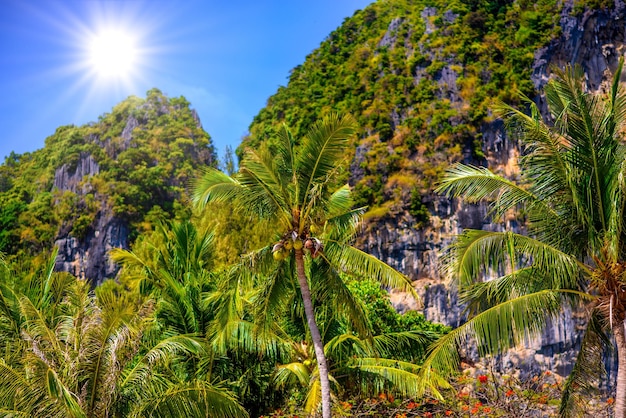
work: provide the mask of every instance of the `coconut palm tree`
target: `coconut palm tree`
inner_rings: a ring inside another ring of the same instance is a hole
[[[131,294],[115,292],[115,288],[104,286],[97,289],[95,297],[88,283],[64,273],[53,273],[54,259],[53,255],[45,270],[22,280],[3,277],[0,293],[0,315],[3,355],[0,359],[0,416],[93,417],[157,416],[246,417],[246,413],[227,389],[202,380],[190,379],[178,370],[179,360],[203,354],[203,347],[196,339],[183,335],[168,335],[155,328],[153,300],[140,301]]]
[[[364,317],[341,278],[339,272],[355,273],[361,277],[373,277],[386,286],[413,291],[410,283],[404,276],[373,257],[351,246],[349,241],[353,236],[337,236],[338,232],[357,223],[364,210],[353,209],[348,186],[333,189],[337,177],[347,161],[348,149],[355,127],[352,118],[330,115],[314,124],[298,145],[286,126],[280,132],[274,149],[246,150],[237,173],[230,176],[209,167],[194,184],[193,199],[201,208],[209,202],[232,202],[236,209],[263,219],[272,220],[276,226],[277,241],[243,259],[241,265],[263,274],[266,279],[262,284],[260,305],[263,309],[259,319],[268,324],[276,320],[271,315],[285,305],[284,291],[294,287],[294,281],[300,295],[319,370],[323,418],[331,417],[331,396],[328,367],[324,351],[324,343],[318,324],[314,307],[321,299],[313,299],[312,286],[325,292],[331,292],[343,301],[343,310],[351,309],[353,321],[362,322]],[[307,275],[307,263],[314,259],[322,259],[320,274]]]
[[[325,346],[325,351],[330,374],[335,377],[333,381],[336,392],[344,389],[364,395],[374,396],[387,391],[403,396],[414,396],[419,384],[417,361],[425,351],[428,345],[438,338],[440,333],[424,330],[408,330],[373,336],[369,338],[361,338],[351,332],[339,333],[330,337]],[[317,376],[319,372],[311,347],[303,342],[293,342],[291,361],[278,366],[273,378],[274,384],[279,388],[296,385],[307,389],[303,411],[311,415],[316,411],[319,404],[319,380]]]
[[[423,382],[439,374],[449,373],[459,362],[457,347],[468,336],[476,337],[480,353],[501,352],[540,332],[548,320],[558,320],[566,304],[589,316],[578,356],[564,389],[561,410],[562,416],[575,415],[583,408],[582,397],[599,379],[603,356],[612,344],[607,334],[613,333],[619,364],[616,390],[615,417],[626,417],[626,241],[625,217],[626,199],[626,148],[623,137],[626,112],[626,96],[619,83],[622,66],[621,62],[609,90],[604,94],[592,94],[587,91],[582,70],[578,68],[555,71],[556,77],[544,89],[552,121],[543,120],[536,105],[529,100],[530,115],[503,105],[501,111],[519,135],[524,154],[520,161],[520,177],[517,183],[497,175],[484,168],[458,165],[447,172],[438,190],[454,197],[462,197],[469,202],[491,201],[491,216],[498,218],[516,213],[526,222],[527,234],[471,230],[464,231],[448,251],[447,265],[458,283],[462,300],[466,302],[471,316],[468,322],[444,337],[434,346],[422,370]]]
[[[214,234],[207,229],[199,228],[191,221],[178,221],[159,225],[150,236],[134,245],[132,251],[119,249],[112,251],[112,258],[123,266],[120,279],[123,283],[156,301],[155,313],[159,323],[169,335],[193,335],[203,346],[205,352],[202,358],[190,355],[185,363],[187,375],[192,377],[215,380],[232,380],[233,376],[237,377],[236,387],[240,400],[251,409],[261,408],[272,397],[265,392],[256,396],[247,391],[247,383],[254,384],[256,392],[262,392],[267,383],[261,382],[255,369],[261,368],[268,369],[277,352],[280,339],[270,333],[264,336],[257,332],[250,320],[252,310],[247,293],[242,293],[230,282],[234,277],[234,284],[241,278],[228,272],[215,271],[214,262],[216,256]],[[234,297],[239,308],[227,309]]]

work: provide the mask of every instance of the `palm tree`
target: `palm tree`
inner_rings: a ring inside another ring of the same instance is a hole
[[[0,360],[0,416],[86,417],[159,416],[244,417],[248,415],[224,387],[199,380],[185,378],[185,374],[178,371],[180,361],[192,355],[201,356],[204,347],[194,338],[183,335],[166,335],[155,328],[153,300],[140,301],[133,294],[115,291],[114,287],[104,285],[98,288],[95,296],[87,283],[67,274],[53,273],[54,254],[44,271],[19,281],[4,276],[0,288],[0,316],[3,356]]]
[[[262,298],[260,304],[263,308],[262,320],[268,323],[276,320],[271,316],[277,306],[285,305],[284,290],[292,288],[295,280],[300,295],[319,370],[323,418],[331,417],[331,402],[328,365],[325,356],[323,338],[317,323],[311,286],[334,294],[344,302],[344,309],[354,309],[353,321],[362,321],[363,317],[338,272],[356,273],[362,277],[374,277],[384,285],[413,291],[410,283],[404,276],[373,257],[351,246],[349,241],[353,236],[337,236],[342,231],[359,221],[363,209],[352,209],[349,187],[345,186],[334,191],[333,186],[346,160],[350,138],[356,130],[352,118],[330,115],[312,126],[298,147],[289,129],[285,127],[281,130],[274,150],[246,150],[240,165],[240,171],[231,176],[209,167],[194,185],[193,199],[201,207],[210,202],[232,202],[236,209],[263,219],[274,220],[279,241],[243,258],[242,263],[268,278],[262,285]],[[323,260],[314,276],[307,274],[307,264],[313,259]]]
[[[208,231],[201,231],[189,221],[182,221],[159,225],[150,237],[135,245],[132,251],[120,249],[113,249],[110,257],[124,267],[122,280],[128,279],[129,284],[140,291],[145,296],[149,295],[158,301],[157,314],[162,324],[180,335],[193,335],[203,338],[212,316],[209,309],[202,302],[203,294],[215,289],[216,278],[213,269],[215,255],[213,234]]]
[[[553,122],[542,120],[537,106],[529,100],[530,115],[503,105],[504,116],[515,127],[524,148],[524,154],[520,161],[520,182],[516,183],[480,167],[459,165],[449,170],[438,190],[450,196],[461,197],[470,202],[491,201],[491,215],[498,218],[516,211],[526,222],[528,234],[471,230],[464,231],[449,250],[447,264],[453,276],[457,278],[462,300],[467,303],[471,319],[435,344],[422,369],[423,381],[452,371],[459,362],[457,347],[468,336],[475,336],[481,353],[501,352],[540,332],[548,320],[557,320],[567,304],[588,314],[588,321],[576,362],[564,388],[561,409],[562,416],[575,415],[582,406],[582,395],[591,390],[603,367],[603,355],[612,345],[607,333],[611,331],[615,339],[619,364],[616,390],[615,417],[626,417],[626,242],[625,218],[626,198],[626,147],[623,139],[626,111],[626,96],[619,84],[622,66],[621,62],[609,91],[602,96],[586,92],[582,70],[578,68],[556,71],[557,78],[547,84],[545,94]]]
[[[369,338],[362,338],[349,331],[330,336],[325,346],[325,351],[331,375],[335,377],[333,382],[337,392],[341,389],[373,396],[388,391],[403,396],[413,396],[419,385],[418,372],[420,368],[416,363],[425,350],[441,334],[425,330],[408,330],[373,336]],[[293,342],[292,358],[290,362],[278,366],[273,381],[278,388],[294,385],[307,388],[304,412],[313,415],[319,404],[319,389],[318,368],[309,346],[302,342]]]
[[[231,283],[232,273],[215,270],[216,249],[214,235],[209,229],[200,228],[190,221],[176,221],[159,225],[151,235],[134,245],[132,251],[119,249],[112,250],[112,258],[123,266],[119,280],[130,288],[139,290],[144,296],[157,301],[155,314],[159,324],[170,335],[193,336],[203,345],[204,354],[202,358],[190,355],[185,364],[186,373],[190,378],[205,379],[217,382],[225,381],[235,387],[243,405],[252,410],[264,407],[272,398],[263,390],[270,385],[258,378],[258,369],[269,369],[280,340],[272,335],[263,338],[250,321],[250,303],[246,301],[248,295],[240,292]],[[237,299],[235,314],[223,306],[229,306],[232,297]],[[254,387],[255,394],[248,391],[250,384]],[[231,381],[236,375],[236,382]],[[269,348],[263,347],[264,342]]]

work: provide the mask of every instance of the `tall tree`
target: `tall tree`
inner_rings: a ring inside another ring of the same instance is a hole
[[[210,311],[202,302],[203,294],[215,289],[216,278],[213,269],[215,255],[213,235],[207,231],[200,231],[189,221],[159,224],[152,236],[136,244],[132,250],[114,249],[111,253],[112,259],[124,267],[122,279],[126,279],[143,294],[158,300],[157,314],[162,324],[178,334],[204,337],[211,315]]]
[[[0,361],[0,416],[90,417],[161,417],[178,416],[201,417],[248,417],[246,413],[227,388],[185,375],[180,369],[179,363],[190,355],[200,356],[203,346],[195,339],[185,335],[169,335],[155,328],[153,301],[140,302],[132,293],[118,292],[111,286],[101,286],[93,293],[87,283],[65,273],[53,273],[55,256],[52,256],[46,269],[23,280],[17,280],[4,268],[0,273],[0,346],[2,354]]]
[[[549,319],[557,321],[565,305],[571,305],[581,313],[588,313],[588,320],[577,359],[564,388],[561,410],[562,416],[576,416],[584,406],[582,395],[592,389],[603,368],[602,357],[611,345],[608,332],[615,337],[619,365],[616,390],[615,417],[626,417],[626,247],[625,213],[626,203],[626,147],[624,141],[626,95],[619,84],[623,62],[619,65],[609,91],[603,94],[589,93],[585,85],[583,71],[578,67],[555,72],[557,77],[546,86],[545,93],[551,116],[549,121],[543,120],[536,105],[529,100],[530,115],[503,105],[503,115],[516,129],[525,150],[521,160],[519,185],[484,168],[460,165],[448,171],[439,189],[450,196],[461,197],[470,202],[490,201],[493,217],[509,216],[513,210],[526,217],[528,234],[466,230],[450,248],[448,264],[458,281],[460,292],[472,315],[468,322],[441,339],[434,347],[421,372],[424,380],[449,371],[459,362],[457,347],[467,336],[474,336],[482,353],[502,351],[541,331]],[[491,281],[484,277],[499,276]]]
[[[339,272],[351,272],[363,277],[372,277],[385,285],[413,291],[407,278],[375,258],[351,246],[346,238],[332,234],[359,221],[363,209],[353,209],[348,186],[333,189],[339,173],[346,162],[348,147],[355,128],[353,120],[346,116],[329,115],[315,124],[297,145],[287,126],[281,130],[275,149],[245,150],[239,171],[231,176],[211,168],[207,169],[194,185],[194,201],[201,207],[212,201],[230,201],[236,209],[275,222],[279,241],[260,250],[245,260],[253,270],[266,273],[265,320],[271,321],[272,304],[284,303],[280,296],[281,289],[287,289],[295,279],[300,294],[317,361],[321,391],[323,418],[331,417],[331,400],[328,367],[324,351],[324,343],[316,319],[312,286],[334,292],[346,302],[346,309],[358,306],[352,302],[350,293],[340,277]],[[325,263],[315,264],[309,262],[318,258]],[[315,276],[307,275],[307,271],[316,271]],[[355,315],[354,320],[358,321],[364,317]]]

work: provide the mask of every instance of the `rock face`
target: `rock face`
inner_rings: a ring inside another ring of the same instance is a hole
[[[56,170],[55,174],[53,187],[59,190],[68,190],[76,193],[81,191],[79,184],[86,177],[95,175],[99,173],[100,169],[99,165],[90,154],[82,154],[76,167],[72,170],[69,164],[64,164]]]
[[[598,89],[616,67],[620,57],[624,55],[624,46],[625,32],[624,21],[626,10],[624,2],[620,0],[615,1],[614,7],[610,9],[587,11],[577,17],[571,15],[574,1],[568,0],[564,5],[560,20],[562,35],[536,53],[532,78],[536,88],[541,89],[549,78],[551,67],[563,68],[566,64],[578,64],[584,67],[586,77],[591,89]]]
[[[55,267],[58,271],[66,271],[82,279],[89,279],[96,283],[100,283],[106,278],[114,277],[118,270],[117,265],[110,260],[108,253],[112,248],[122,248],[127,249],[129,244],[129,226],[121,220],[110,216],[107,212],[100,212],[96,226],[85,239],[81,240],[70,236],[58,239],[55,243],[59,250]]]
[[[361,242],[363,248],[406,274],[412,279],[421,296],[425,316],[430,320],[456,327],[464,321],[463,308],[459,304],[455,287],[440,272],[442,252],[464,228],[492,230],[508,229],[520,233],[522,226],[509,219],[502,225],[491,224],[485,216],[487,207],[464,204],[455,200],[451,201],[440,196],[431,196],[423,200],[427,205],[431,214],[430,222],[426,227],[418,229],[413,228],[410,221],[379,223],[369,229]],[[570,15],[573,1],[567,1],[560,20],[562,28],[562,35],[536,53],[532,80],[537,88],[541,89],[549,79],[553,67],[563,68],[567,64],[577,64],[582,66],[591,89],[601,89],[617,66],[619,58],[625,54],[626,7],[622,1],[616,1],[614,9],[606,10],[588,11],[576,17]],[[549,369],[562,374],[570,373],[581,337],[580,330],[582,324],[575,312],[565,312],[561,320],[548,325],[541,338],[531,342],[523,349],[514,350],[497,360],[501,367],[508,369],[523,367],[523,374],[527,375],[538,369]],[[514,179],[517,172],[518,146],[505,130],[502,121],[497,120],[482,127],[483,148],[489,167]],[[392,300],[399,310],[414,308],[415,304],[400,295],[392,295]],[[536,97],[537,101],[545,112],[545,104],[542,97]],[[614,373],[614,368],[609,364],[609,374]]]
[[[104,197],[100,199],[101,210],[97,212],[93,226],[82,240],[67,234],[61,233],[54,245],[59,249],[55,268],[60,271],[66,271],[80,278],[93,280],[97,283],[116,274],[117,266],[108,258],[108,252],[113,248],[128,248],[129,242],[129,228],[126,222],[114,216]],[[100,172],[99,165],[90,154],[82,154],[75,169],[72,173],[69,166],[65,164],[56,170],[54,181],[54,188],[60,191],[70,191],[80,196],[84,196],[90,189],[89,184],[86,180]]]
[[[65,163],[55,169],[52,191],[56,197],[56,206],[61,205],[63,198],[70,202],[71,213],[62,221],[55,242],[59,250],[56,261],[56,270],[69,272],[96,285],[115,276],[119,267],[110,260],[109,251],[114,248],[129,248],[134,225],[143,222],[147,213],[155,210],[158,216],[167,216],[166,211],[171,209],[184,192],[184,183],[199,165],[215,165],[215,155],[208,134],[203,131],[197,114],[183,98],[169,99],[153,88],[146,99],[130,98],[116,107],[112,113],[102,118],[100,122],[73,130],[83,137],[74,142],[92,151],[83,151],[70,163]],[[178,168],[178,164],[184,167],[184,171]]]

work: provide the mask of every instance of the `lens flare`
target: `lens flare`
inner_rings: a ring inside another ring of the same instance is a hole
[[[89,64],[94,72],[100,77],[105,78],[121,78],[128,77],[133,70],[137,60],[137,50],[135,38],[129,33],[119,30],[105,30],[94,35],[89,44]]]

